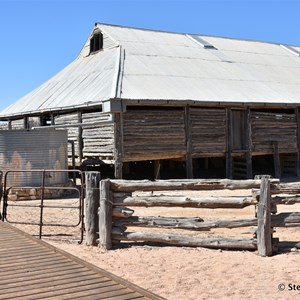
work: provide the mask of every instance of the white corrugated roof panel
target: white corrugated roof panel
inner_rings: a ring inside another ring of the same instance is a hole
[[[209,101],[249,102],[258,103],[298,103],[300,99],[300,60],[277,44],[254,41],[249,41],[215,37],[199,36],[217,49],[205,49],[184,34],[175,34],[128,28],[122,28],[104,25],[103,29],[107,31],[117,39],[124,48],[126,54],[121,97],[128,99],[151,99]]]
[[[110,98],[114,82],[115,73],[118,72],[117,66],[119,57],[119,48],[115,48],[102,51],[101,55],[91,55],[82,59],[77,59],[56,75],[36,89],[2,111],[1,116],[20,114],[18,112],[27,113],[54,110],[98,103],[103,100]]]
[[[119,96],[124,99],[141,100],[187,100],[211,102],[268,103],[276,104],[287,103],[300,104],[300,58],[278,44],[199,35],[202,41],[210,44],[217,49],[204,48],[196,40],[185,34],[163,32],[100,24],[96,24],[107,41],[105,50],[89,55],[89,37],[77,59],[51,79],[9,107],[2,111],[0,117],[25,113],[51,110],[97,104],[104,100],[116,97],[117,86],[123,87]],[[296,50],[300,51],[300,46],[292,46]],[[124,66],[119,76],[119,66]],[[124,58],[119,54],[124,50]]]

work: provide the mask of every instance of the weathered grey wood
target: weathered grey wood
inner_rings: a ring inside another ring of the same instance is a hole
[[[115,207],[117,206],[113,207],[112,212],[112,217],[125,218],[131,217],[133,214],[134,212],[135,211],[126,207]]]
[[[154,163],[154,179],[156,180],[160,179],[160,173],[161,165],[161,161],[159,160],[155,160]]]
[[[115,161],[115,178],[120,179],[122,179],[123,174],[122,170],[123,160],[123,119],[122,114],[118,113],[115,113],[115,130],[114,128],[115,134],[115,151],[114,155]]]
[[[292,197],[282,197],[276,196],[272,198],[272,204],[279,205],[293,205],[297,203],[300,203],[300,196]]]
[[[182,218],[160,217],[129,217],[131,218],[116,219],[113,221],[114,225],[119,227],[124,226],[148,227],[152,227],[178,229],[182,229],[200,231],[208,231],[214,228],[235,228],[251,226],[257,226],[257,218],[247,219],[229,220],[203,221],[203,219],[197,217],[193,218]]]
[[[261,185],[260,200],[257,207],[257,217],[258,221],[257,238],[258,254],[261,256],[272,256],[272,239],[271,216],[271,205],[270,186],[270,182],[268,178],[264,177],[261,180]]]
[[[79,126],[77,130],[78,130],[77,140],[78,142],[78,152],[77,154],[80,162],[82,161],[83,157],[83,142],[82,131],[83,131],[81,126]],[[80,111],[78,111],[78,113],[77,117],[78,123],[82,123],[82,112]]]
[[[249,107],[248,106],[246,113],[246,122],[245,126],[246,130],[246,149],[248,150],[246,154],[247,170],[247,178],[253,178],[252,161],[252,143],[251,124],[251,112]]]
[[[190,147],[191,147],[192,156],[197,157],[201,153],[209,153],[212,151],[218,152],[225,155],[226,151],[226,112],[224,108],[205,108],[189,107],[189,131],[191,143]]]
[[[234,178],[233,177],[233,166],[232,168],[233,162],[231,154],[232,149],[231,134],[231,110],[230,108],[226,108],[226,124],[227,128],[226,133],[226,142],[227,146],[226,151],[226,177],[230,179]]]
[[[124,120],[124,148],[124,153],[123,161],[130,161],[153,160],[161,159],[182,158],[185,156],[186,150],[185,143],[184,120],[183,108],[169,109],[170,108],[130,110],[130,107],[123,116]]]
[[[112,245],[112,238],[111,234],[112,230],[112,204],[110,194],[110,182],[107,178],[106,180],[102,180],[100,183],[100,196],[99,219],[99,247],[107,250],[111,249]]]
[[[100,195],[99,190],[100,176],[100,172],[86,172],[85,175],[86,192],[85,201],[85,228],[86,232],[85,241],[87,246],[93,246],[97,245],[96,241],[98,237],[99,225],[98,211],[99,203],[99,197]]]
[[[251,126],[253,146],[252,152],[266,152],[272,154],[273,152],[273,141],[279,141],[278,148],[280,153],[289,152],[294,151],[292,152],[297,152],[297,138],[296,134],[297,130],[296,114],[285,114],[274,112],[259,112],[251,111]]]
[[[281,213],[277,215],[272,215],[271,217],[271,221],[272,227],[300,227],[300,212],[293,212],[291,213]]]
[[[297,156],[296,173],[299,178],[300,176],[300,109],[298,106],[295,110],[297,126]]]
[[[208,208],[243,208],[248,206],[257,204],[257,201],[252,198],[254,197],[208,197],[204,198],[197,197],[175,196],[162,196],[141,196],[118,198],[114,198],[114,205],[125,206],[142,206],[149,207],[153,206],[172,207],[185,207]]]
[[[257,243],[255,239],[247,239],[213,238],[203,238],[195,236],[191,236],[170,234],[164,234],[145,232],[125,232],[122,234],[113,233],[113,239],[119,240],[134,241],[155,242],[176,245],[184,246],[203,247],[219,249],[246,249],[253,250],[257,249]]]
[[[276,194],[294,194],[292,195],[300,194],[300,183],[298,182],[294,182],[296,183],[282,183],[274,185],[271,186],[271,192],[273,195]]]
[[[200,179],[196,180],[160,180],[156,181],[142,180],[111,180],[111,187],[113,191],[133,192],[134,191],[151,191],[174,190],[218,190],[227,189],[231,190],[244,189],[259,188],[261,181],[259,180],[240,180],[218,179]],[[271,185],[279,183],[279,179],[271,179]]]
[[[188,179],[192,179],[193,177],[193,168],[192,149],[192,143],[191,132],[191,128],[190,111],[189,106],[186,106],[184,109],[185,129],[186,152],[186,176]]]
[[[274,142],[274,151],[273,155],[274,161],[274,169],[275,177],[277,178],[281,178],[281,169],[280,160],[279,151],[278,142]]]

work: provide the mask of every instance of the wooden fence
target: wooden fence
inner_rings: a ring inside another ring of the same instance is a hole
[[[153,242],[184,246],[192,246],[222,249],[241,249],[258,250],[258,254],[262,256],[269,256],[278,249],[279,240],[273,237],[273,227],[300,227],[300,213],[284,213],[276,214],[276,206],[282,204],[294,204],[300,202],[300,183],[286,184],[280,183],[278,179],[269,179],[267,175],[258,180],[169,180],[150,181],[104,180],[97,183],[98,174],[88,172],[87,176],[94,178],[93,184],[87,185],[86,210],[86,245],[98,245],[102,248],[111,249],[113,244],[117,244],[121,241],[134,241]],[[252,205],[256,206],[256,217],[245,219],[241,219],[205,221],[200,217],[186,218],[154,216],[148,217],[134,216],[134,210],[130,207],[172,207],[209,208],[218,209],[222,208],[239,209]],[[206,238],[184,234],[149,232],[128,232],[127,228],[132,226],[138,227],[191,230],[189,231],[208,231],[215,228],[236,228],[253,226],[257,227],[256,233],[253,238]],[[252,196],[227,196],[195,197],[185,196],[188,190],[224,190],[252,189]],[[172,195],[166,191],[180,191],[181,196]],[[96,212],[98,207],[98,216]]]

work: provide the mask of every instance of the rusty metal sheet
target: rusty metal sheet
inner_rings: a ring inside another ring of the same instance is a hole
[[[4,222],[0,221],[0,299],[31,299],[89,299],[93,300],[100,299],[117,299],[121,300],[130,299],[164,299],[108,272],[96,267],[27,234],[16,228]]]

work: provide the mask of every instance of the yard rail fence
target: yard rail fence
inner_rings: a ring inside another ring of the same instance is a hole
[[[191,246],[221,249],[241,249],[258,250],[259,256],[269,256],[279,249],[279,238],[273,238],[273,227],[300,227],[300,213],[296,212],[277,214],[277,205],[300,203],[300,183],[282,183],[277,179],[271,179],[267,176],[263,176],[259,179],[251,180],[206,179],[192,180],[164,180],[152,181],[142,180],[138,181],[130,180],[100,180],[98,172],[86,172],[86,183],[90,182],[86,187],[86,211],[85,215],[86,245],[95,245],[108,250],[118,245],[120,241],[143,242],[154,242],[182,246]],[[209,208],[218,209],[222,208],[241,209],[248,206],[256,206],[256,215],[252,218],[205,221],[200,217],[173,217],[153,216],[149,217],[135,216],[132,207],[172,207]],[[127,227],[138,227],[176,229],[205,232],[217,228],[236,228],[253,226],[257,228],[253,238],[232,238],[220,237],[216,238],[193,236],[186,234],[179,234],[151,232],[128,232]],[[238,190],[251,189],[252,196],[227,196],[193,197],[184,195],[187,190],[191,191],[226,190]],[[182,191],[182,195],[171,195],[166,191]],[[297,246],[296,242],[292,245]]]

